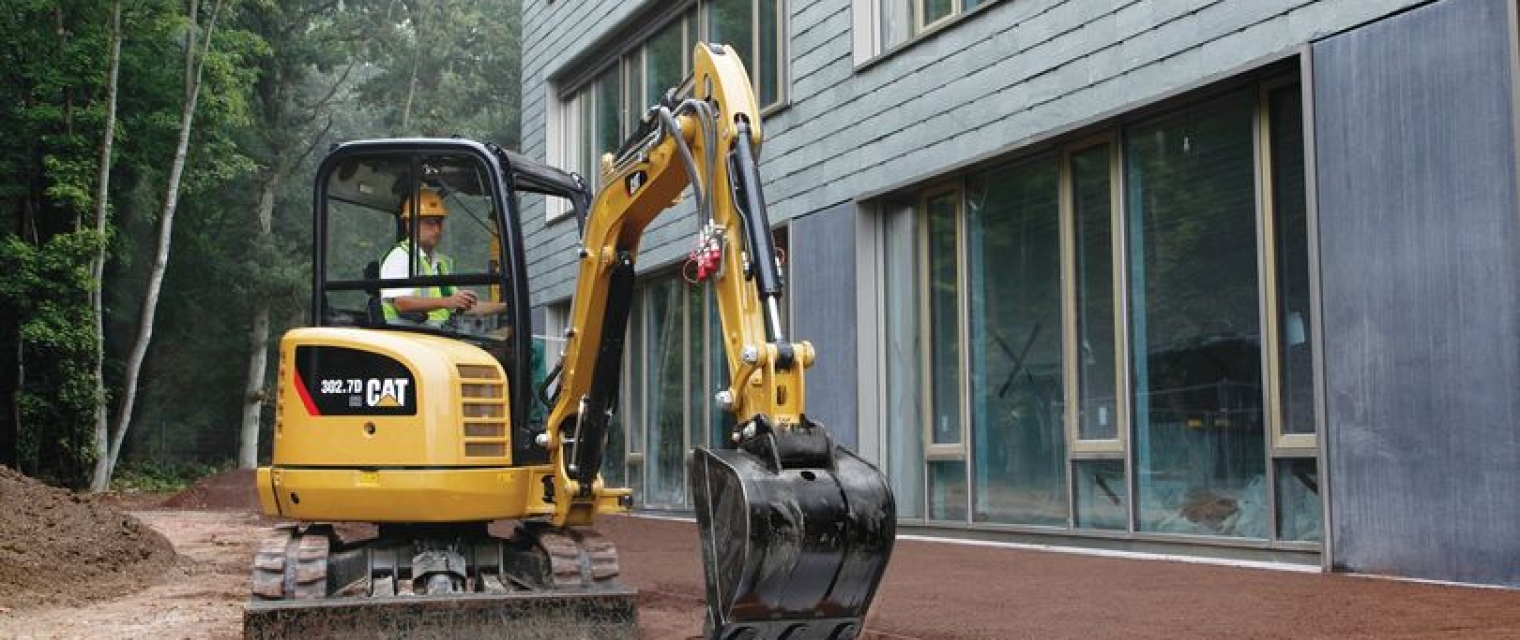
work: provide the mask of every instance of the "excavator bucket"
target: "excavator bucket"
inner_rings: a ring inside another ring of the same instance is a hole
[[[882,473],[848,450],[834,445],[820,426],[812,425],[795,433],[767,433],[736,449],[695,449],[688,463],[704,563],[708,608],[707,637],[713,640],[814,639],[843,640],[857,637],[862,631],[863,619],[887,565],[895,534],[895,503]]]

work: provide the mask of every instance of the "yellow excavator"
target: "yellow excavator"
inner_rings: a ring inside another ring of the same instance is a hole
[[[805,371],[816,359],[812,345],[787,339],[778,309],[784,283],[757,171],[762,125],[749,79],[732,48],[702,43],[694,47],[693,74],[661,99],[617,152],[603,157],[595,196],[581,178],[490,144],[458,139],[393,139],[337,144],[321,164],[314,185],[312,326],[289,331],[281,340],[272,463],[256,473],[263,513],[287,520],[257,547],[245,637],[409,637],[636,638],[635,591],[620,582],[617,550],[589,527],[598,515],[628,511],[631,490],[608,486],[601,473],[624,383],[623,350],[635,289],[635,263],[645,228],[690,192],[699,222],[693,271],[714,290],[729,378],[713,399],[734,418],[723,443],[691,452],[686,462],[706,582],[705,638],[847,639],[857,637],[892,551],[897,516],[884,475],[831,438],[805,411]],[[579,272],[563,339],[533,336],[530,294],[552,285],[530,281],[526,244],[546,240],[523,235],[519,197],[558,199],[578,219],[581,240],[559,264],[574,262]]]

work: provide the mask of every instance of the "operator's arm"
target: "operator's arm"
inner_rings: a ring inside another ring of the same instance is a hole
[[[439,309],[446,309],[456,312],[465,311],[476,305],[477,297],[474,292],[463,289],[456,290],[452,295],[443,297],[433,297],[419,296],[417,288],[385,288],[380,295],[402,313],[425,313]],[[392,249],[386,256],[380,270],[380,278],[390,280],[408,278],[409,252],[402,248],[398,247]]]
[[[448,297],[436,298],[416,296],[399,296],[389,299],[397,310],[404,313],[419,312],[427,312],[439,309],[447,309],[454,312],[469,311],[476,306],[477,296],[473,292],[461,289]]]
[[[469,315],[489,315],[502,313],[506,311],[506,306],[505,302],[487,301],[483,302],[478,300],[464,312]]]

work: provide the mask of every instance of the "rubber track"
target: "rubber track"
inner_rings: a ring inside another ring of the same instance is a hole
[[[271,600],[303,600],[327,598],[327,561],[330,548],[327,536],[319,531],[301,535],[293,528],[281,528],[262,541],[255,555],[252,588],[254,599]]]
[[[329,598],[327,581],[327,566],[330,543],[325,530],[315,527],[302,534],[293,527],[283,527],[273,532],[261,542],[255,554],[252,576],[252,594],[255,600],[311,600]],[[620,573],[620,565],[614,543],[593,531],[577,531],[544,527],[532,527],[519,530],[530,535],[550,561],[549,575],[542,577],[545,590],[552,591],[612,586]],[[409,589],[386,588],[393,576],[385,576],[375,580],[374,599],[408,594]],[[507,592],[508,588],[503,584],[499,589],[487,588],[487,592]]]
[[[558,529],[540,528],[534,534],[537,544],[550,559],[550,586],[555,589],[599,586],[608,584],[620,574],[620,567],[615,548],[610,541],[591,531],[580,532]]]

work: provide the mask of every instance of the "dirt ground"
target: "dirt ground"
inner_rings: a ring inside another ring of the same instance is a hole
[[[174,550],[163,535],[97,498],[73,494],[33,480],[0,466],[0,611],[25,605],[79,605],[136,591],[144,581],[152,581],[174,562]]]
[[[1520,638],[1520,591],[1444,586],[1355,577],[1150,560],[1125,559],[984,546],[906,540],[899,543],[867,625],[866,637],[878,640],[1044,638]],[[195,509],[171,509],[144,495],[119,498],[117,503],[172,542],[178,557],[162,564],[156,577],[138,573],[143,590],[90,603],[25,602],[0,608],[0,638],[236,638],[241,636],[241,608],[247,597],[248,567],[255,542],[268,525],[250,508],[225,505],[241,494],[233,490],[226,497],[201,499]],[[695,526],[689,522],[638,517],[613,517],[600,520],[598,528],[619,545],[625,580],[638,589],[642,639],[693,638],[701,632],[702,587]],[[6,519],[17,506],[0,496]],[[0,556],[0,576],[12,570]]]

